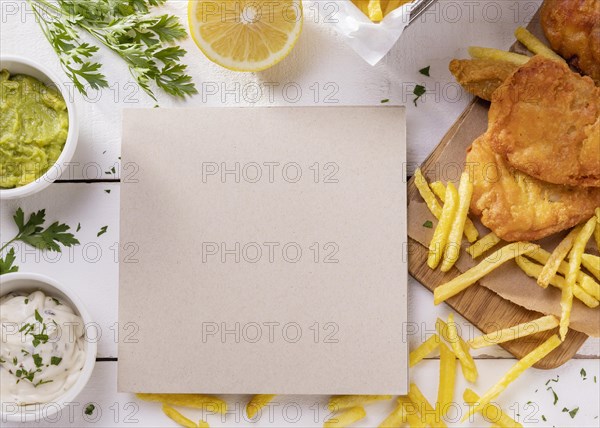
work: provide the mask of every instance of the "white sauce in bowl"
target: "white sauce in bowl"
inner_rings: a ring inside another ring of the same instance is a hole
[[[82,318],[76,315],[71,307],[53,297],[47,296],[40,290],[27,295],[9,294],[0,298],[1,343],[0,348],[0,402],[5,403],[14,403],[21,405],[51,402],[66,392],[78,379],[85,361],[84,324]]]

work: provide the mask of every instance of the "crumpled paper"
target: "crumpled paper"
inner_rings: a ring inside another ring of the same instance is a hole
[[[335,1],[338,9],[331,21],[338,33],[343,37],[347,44],[355,50],[365,61],[374,66],[389,52],[398,40],[409,23],[411,13],[417,2],[408,3],[396,9],[389,14],[379,23],[374,23],[357,7],[349,0]]]

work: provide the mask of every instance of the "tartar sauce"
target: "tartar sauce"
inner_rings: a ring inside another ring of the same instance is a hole
[[[9,294],[0,298],[1,343],[0,350],[0,402],[5,403],[15,403],[20,405],[52,402],[70,388],[79,377],[85,361],[84,322],[75,312],[72,308],[55,298],[46,295],[39,290],[28,295]]]

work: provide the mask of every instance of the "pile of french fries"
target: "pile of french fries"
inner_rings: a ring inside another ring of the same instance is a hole
[[[382,21],[385,16],[386,16],[394,10],[404,5],[404,4],[412,2],[414,0],[352,0],[353,3],[372,21],[376,23]]]
[[[590,308],[597,308],[600,304],[600,257],[584,253],[589,240],[594,236],[600,252],[600,206],[588,221],[574,228],[550,254],[536,244],[528,242],[518,242],[505,245],[488,255],[475,266],[452,280],[437,287],[434,291],[434,303],[438,304],[458,294],[503,264],[512,260],[529,276],[536,278],[539,285],[544,288],[551,285],[561,290],[561,318],[558,326],[561,340],[567,335],[574,297]],[[460,254],[463,233],[471,244],[465,251],[474,259],[479,258],[502,241],[494,233],[490,233],[477,241],[477,231],[467,215],[471,200],[472,190],[468,172],[462,173],[458,191],[452,183],[445,185],[439,182],[429,184],[419,168],[415,173],[415,185],[432,214],[438,221],[429,247],[428,266],[434,270],[443,258],[441,270],[446,273],[456,262]]]

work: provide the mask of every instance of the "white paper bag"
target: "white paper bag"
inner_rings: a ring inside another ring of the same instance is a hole
[[[376,65],[391,49],[400,37],[410,20],[411,13],[417,2],[408,3],[396,9],[389,14],[379,23],[374,23],[354,4],[349,0],[336,1],[337,13],[330,21],[349,46],[353,48],[361,57],[371,65]]]

